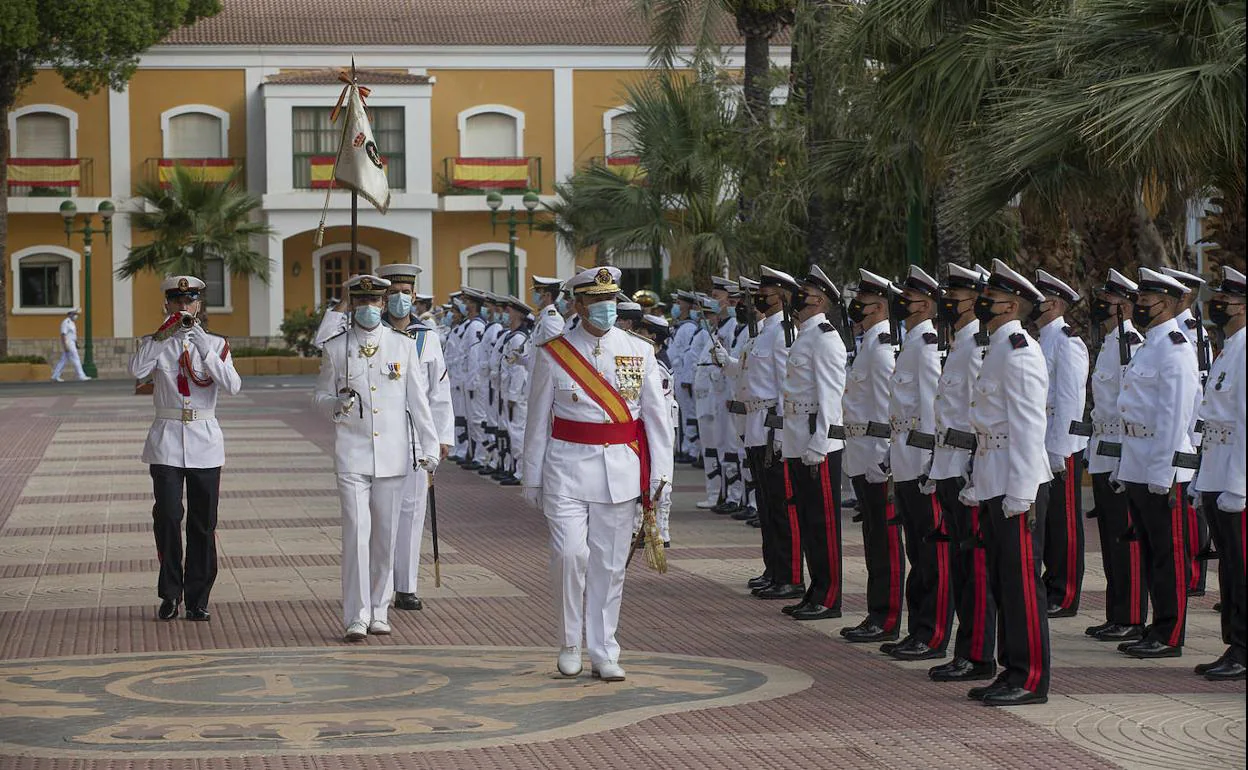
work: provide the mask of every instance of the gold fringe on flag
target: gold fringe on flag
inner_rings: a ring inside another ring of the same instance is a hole
[[[643,511],[642,529],[645,537],[645,550],[647,565],[661,574],[667,573],[667,564],[665,551],[657,523],[657,501],[661,498],[663,489],[667,483],[667,479],[662,479],[650,501]]]

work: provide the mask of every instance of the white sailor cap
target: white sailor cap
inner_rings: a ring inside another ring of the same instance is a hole
[[[877,294],[886,297],[898,291],[896,286],[889,280],[865,269],[860,268],[859,272],[860,276],[857,292],[862,293]]]
[[[759,287],[760,283],[753,279],[743,276],[739,276],[738,281],[739,288],[743,291],[755,291]]]
[[[697,304],[698,300],[697,296],[694,292],[685,290],[678,290],[674,296],[674,300],[684,302],[691,304]]]
[[[812,265],[806,276],[801,279],[802,283],[813,287],[824,293],[830,298],[835,299],[839,297],[839,290],[829,277],[816,265]]]
[[[1230,266],[1224,265],[1222,268],[1222,276],[1220,284],[1217,285],[1214,290],[1218,293],[1230,294],[1244,297],[1246,293],[1246,282],[1244,273]]]
[[[531,277],[531,282],[534,288],[541,290],[556,290],[564,284],[561,279],[535,275]]]
[[[1178,298],[1190,292],[1189,288],[1177,279],[1163,273],[1142,266],[1139,270],[1139,278],[1138,287],[1140,293],[1159,293]]]
[[[759,282],[760,286],[776,286],[787,289],[797,289],[797,281],[788,273],[764,265],[760,267],[760,277]]]
[[[179,297],[189,297],[197,300],[200,294],[206,285],[201,279],[187,275],[169,276],[161,282],[161,290],[167,299],[171,299]]]
[[[702,308],[709,309],[712,307],[712,303],[716,303],[718,301],[706,293],[697,293],[698,302]]]
[[[511,295],[504,297],[500,297],[500,304],[502,304],[525,313],[531,313],[532,309],[529,305],[519,298]]]
[[[739,288],[737,283],[727,278],[720,276],[712,276],[711,279],[713,289],[723,290],[731,293]]]
[[[667,319],[659,315],[652,315],[648,314],[641,317],[640,323],[660,338],[666,337],[670,332],[670,324]]]
[[[1042,294],[1062,299],[1071,304],[1078,302],[1080,298],[1079,293],[1067,284],[1043,269],[1037,269],[1035,286]]]
[[[417,275],[421,272],[421,268],[413,264],[387,264],[379,267],[376,272],[377,276],[388,280],[392,283],[406,283],[415,284]]]
[[[390,281],[371,274],[353,275],[345,284],[349,296],[367,296],[372,297],[381,296],[390,285]]]
[[[622,272],[618,268],[611,266],[601,266],[584,270],[568,281],[568,286],[575,295],[582,295],[595,296],[601,299],[611,297],[620,291],[618,283]]]
[[[902,283],[902,287],[933,297],[939,296],[939,282],[917,265],[910,264],[907,276]]]
[[[980,264],[976,263],[974,266],[974,270],[978,272],[980,276],[981,286],[986,283],[992,272]]]
[[[1190,273],[1167,267],[1161,267],[1160,272],[1178,281],[1190,289],[1197,290],[1206,284],[1206,280],[1196,274]]]
[[[947,266],[947,275],[943,288],[955,288],[975,290],[980,290],[986,279],[986,275],[981,273],[976,269],[969,269],[950,262]]]
[[[487,297],[486,293],[480,290],[465,285],[460,287],[460,294],[466,298],[471,299],[479,303],[485,301]]]
[[[1138,298],[1139,287],[1136,283],[1115,269],[1110,267],[1106,281],[1102,288],[1103,292],[1117,295],[1133,302]]]
[[[617,317],[627,320],[641,320],[643,312],[641,305],[631,301],[617,303]]]
[[[414,301],[421,301],[431,303],[433,302],[434,298],[432,294],[418,293],[414,293],[412,296]]]
[[[1044,297],[1029,280],[999,259],[994,258],[992,264],[992,272],[987,281],[987,287],[1014,295],[1034,303],[1042,302]]]

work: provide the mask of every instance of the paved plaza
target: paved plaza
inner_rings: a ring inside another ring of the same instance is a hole
[[[124,381],[0,386],[0,770],[215,770],[391,768],[1230,768],[1246,766],[1244,683],[1212,683],[1191,674],[1191,667],[1221,654],[1214,594],[1190,600],[1187,645],[1182,659],[1134,661],[1083,635],[1084,627],[1102,620],[1104,584],[1094,526],[1088,525],[1088,569],[1080,617],[1051,621],[1054,675],[1048,705],[995,710],[965,699],[966,685],[932,683],[924,673],[931,663],[902,663],[838,638],[837,629],[858,622],[866,604],[861,533],[845,511],[845,618],[802,624],[779,615],[780,603],[752,599],[743,584],[761,569],[757,530],[695,507],[701,472],[680,470],[676,483],[668,573],[660,576],[635,559],[627,582],[620,636],[626,683],[555,677],[554,609],[548,584],[545,523],[518,493],[450,465],[436,475],[443,586],[435,589],[429,557],[422,575],[423,612],[393,612],[394,635],[352,645],[341,642],[338,501],[332,469],[330,424],[310,409],[311,378],[249,378],[240,397],[222,399],[217,411],[228,443],[218,533],[221,560],[208,623],[157,622],[150,480],[138,459],[152,411],[150,397],[134,396]]]

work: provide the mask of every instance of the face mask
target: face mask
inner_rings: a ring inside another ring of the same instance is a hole
[[[353,315],[356,324],[366,329],[372,329],[379,325],[381,321],[381,308],[371,305],[365,305],[355,309]]]
[[[390,316],[395,319],[401,319],[406,318],[411,314],[412,306],[411,296],[397,292],[389,297],[387,303],[387,309]]]
[[[467,315],[467,307],[465,303],[457,299],[454,303],[455,307],[461,315]]]
[[[689,313],[689,317],[693,320],[699,319],[701,314],[700,310],[696,309],[691,309]]]
[[[794,295],[792,302],[792,306],[795,312],[800,312],[807,304],[809,296],[805,291],[800,291]]]
[[[991,321],[1000,314],[993,309],[999,302],[989,297],[980,297],[975,300],[974,309],[975,317],[979,320],[986,323]]]
[[[1096,299],[1091,303],[1090,318],[1094,323],[1101,323],[1115,316],[1114,305],[1106,300]]]
[[[535,291],[530,294],[531,304],[537,307],[540,307],[542,303],[541,300],[541,294]]]
[[[734,309],[735,316],[737,323],[742,324],[748,323],[748,308],[743,304],[738,304]]]
[[[768,298],[761,296],[756,296],[753,301],[754,307],[759,313],[766,314],[770,308],[770,304]]]
[[[1219,327],[1224,327],[1230,323],[1232,319],[1229,313],[1229,309],[1230,303],[1222,300],[1211,300],[1208,305],[1209,311],[1209,319]]]
[[[938,311],[938,316],[941,321],[948,324],[954,324],[961,318],[962,314],[959,308],[963,300],[946,297],[940,300]]]
[[[561,297],[556,300],[556,307],[558,312],[563,315],[567,315],[569,308],[568,301],[565,297]]]
[[[861,323],[865,320],[866,314],[866,305],[856,298],[850,301],[848,309],[848,313],[851,320],[855,323]]]
[[[708,313],[713,315],[719,313],[721,306],[718,300],[713,299],[708,302],[707,311]]]
[[[616,322],[617,314],[617,307],[615,302],[609,301],[602,301],[589,305],[587,310],[589,322],[599,329],[604,331],[612,328]]]
[[[899,320],[903,319],[911,315],[910,307],[913,303],[912,301],[900,296],[895,296],[890,302],[892,314]]]
[[[1033,322],[1037,322],[1044,312],[1043,307],[1044,303],[1037,303],[1032,306],[1032,309],[1028,317],[1029,321]]]
[[[1138,327],[1146,329],[1152,325],[1154,314],[1152,308],[1157,305],[1149,305],[1147,306],[1136,304],[1133,310],[1132,320]]]

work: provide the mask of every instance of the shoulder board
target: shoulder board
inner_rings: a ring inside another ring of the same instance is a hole
[[[630,330],[624,330],[628,334],[635,338],[640,340],[644,342],[649,346],[654,347],[654,341],[642,335],[637,333]]]
[[[333,335],[325,340],[325,343],[344,335],[349,331],[349,327],[348,329],[344,329]]]
[[[878,341],[882,344],[893,344],[894,342],[891,334],[887,332],[883,332],[878,335]]]
[[[974,334],[973,339],[977,346],[982,347],[988,346],[990,342],[990,335],[986,332],[978,332]]]
[[[1177,330],[1175,330],[1170,332],[1168,336],[1172,342],[1177,345],[1181,344],[1185,344],[1189,342],[1185,334]]]
[[[1029,344],[1028,339],[1026,334],[1021,332],[1010,335],[1009,339],[1013,349],[1022,349],[1028,347]]]
[[[386,326],[384,327],[398,334],[408,337],[414,338],[415,332],[420,330],[401,330],[396,328],[392,326]]]
[[[539,347],[543,347],[547,345],[556,339],[562,338],[564,335],[560,333],[540,343],[538,343]]]
[[[1195,329],[1199,326],[1199,322],[1194,318],[1188,318],[1185,322],[1186,327],[1190,329]]]
[[[1076,332],[1073,327],[1069,326],[1062,326],[1062,332],[1067,336],[1073,338],[1078,336]]]
[[[1125,338],[1129,345],[1133,345],[1140,344],[1142,341],[1141,337],[1133,331],[1126,333]]]
[[[819,324],[819,328],[822,332],[827,333],[834,331],[834,327],[831,323],[826,322]]]
[[[938,335],[933,332],[923,333],[923,341],[927,344],[936,344],[938,341]]]
[[[546,310],[546,315],[555,316],[559,315],[559,314],[556,308],[552,306]]]

